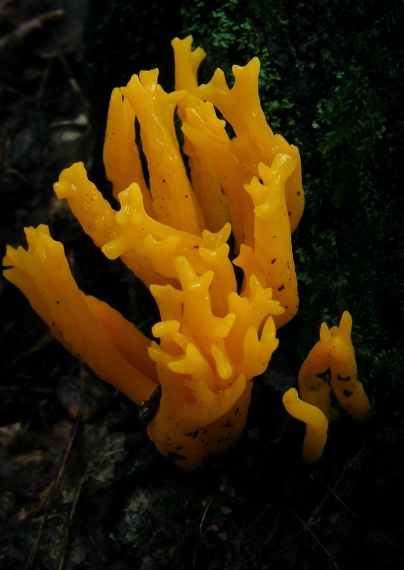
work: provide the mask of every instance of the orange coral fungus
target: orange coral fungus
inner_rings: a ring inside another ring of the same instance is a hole
[[[176,90],[168,94],[158,83],[158,70],[144,71],[132,77],[127,86],[115,89],[111,97],[104,150],[104,166],[120,208],[115,209],[88,179],[83,163],[77,163],[64,170],[54,188],[58,198],[65,198],[84,230],[109,259],[120,258],[150,289],[160,311],[161,321],[153,326],[153,343],[108,305],[81,292],[73,279],[61,243],[52,240],[47,227],[27,228],[28,249],[7,247],[5,277],[21,289],[61,343],[89,365],[99,377],[119,388],[137,404],[148,399],[159,384],[162,390],[160,406],[147,431],[161,453],[174,457],[177,464],[190,469],[200,464],[210,455],[230,448],[242,432],[249,404],[252,378],[264,372],[277,345],[276,329],[290,320],[297,311],[298,298],[290,235],[298,223],[304,206],[299,150],[269,128],[260,105],[258,90],[259,61],[256,57],[243,67],[234,66],[235,85],[230,89],[219,69],[208,84],[198,85],[197,70],[205,54],[201,48],[191,51],[192,37],[173,41],[176,69]],[[232,231],[237,255],[233,262],[244,271],[244,281],[239,292],[227,242]],[[147,160],[148,175],[146,183],[136,142],[135,122],[139,125],[142,148]],[[181,150],[174,125],[175,112],[181,120],[185,146]],[[234,137],[227,135],[226,121],[232,126]],[[182,152],[188,156],[189,178]]]

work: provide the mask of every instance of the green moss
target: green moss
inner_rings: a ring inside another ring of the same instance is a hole
[[[256,54],[261,60],[260,91],[263,109],[272,128],[299,146],[302,158],[303,180],[307,198],[305,214],[294,238],[301,299],[299,314],[281,335],[288,347],[290,360],[299,346],[296,368],[317,337],[321,320],[336,323],[344,309],[350,310],[354,320],[354,336],[363,377],[369,377],[385,369],[398,378],[403,363],[397,348],[402,344],[403,252],[401,235],[403,202],[400,182],[399,133],[397,119],[400,115],[402,84],[399,70],[403,55],[400,20],[401,9],[398,0],[382,6],[377,0],[359,0],[353,4],[349,1],[277,2],[273,0],[233,0],[226,2],[203,0],[183,8],[184,34],[192,33],[196,44],[202,45],[209,55],[202,76],[205,81],[218,65],[230,76],[232,63],[243,65]]]
[[[270,19],[257,17],[259,13],[266,10],[267,1],[250,3],[244,0],[230,0],[226,2],[204,1],[195,2],[193,7],[184,5],[181,12],[184,19],[183,35],[193,34],[195,45],[201,45],[207,53],[207,60],[202,64],[200,79],[203,82],[208,80],[215,69],[219,67],[223,70],[230,86],[233,82],[233,75],[231,69],[234,64],[244,65],[255,56],[259,57],[261,64],[259,84],[263,109],[274,131],[292,134],[296,118],[291,111],[294,106],[293,100],[287,96],[282,86],[281,73],[281,63],[271,57],[267,40]]]

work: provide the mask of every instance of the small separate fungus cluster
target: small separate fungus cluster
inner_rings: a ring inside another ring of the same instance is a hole
[[[367,420],[370,415],[371,407],[362,385],[357,379],[357,373],[355,355],[351,340],[352,319],[350,314],[346,310],[342,316],[339,326],[327,327],[326,323],[322,323],[320,330],[320,339],[315,345],[305,360],[299,372],[298,380],[301,400],[295,388],[290,389],[283,395],[283,402],[286,410],[294,417],[307,423],[305,440],[303,446],[303,458],[308,463],[315,463],[321,456],[326,443],[329,420],[336,416],[336,411],[331,409],[330,390],[332,389],[342,408],[354,419],[360,421]],[[318,375],[330,371],[330,384]]]
[[[253,377],[264,372],[278,343],[275,332],[295,315],[298,307],[297,285],[290,234],[298,225],[304,206],[299,150],[269,128],[260,105],[258,90],[259,60],[255,57],[245,67],[233,66],[234,86],[229,89],[222,71],[218,68],[209,83],[198,86],[197,71],[206,53],[200,48],[191,50],[192,38],[172,40],[175,58],[175,91],[167,94],[158,83],[158,70],[143,71],[131,78],[127,86],[113,90],[108,115],[104,153],[105,171],[120,207],[116,211],[88,179],[83,163],[77,163],[64,170],[54,188],[59,199],[65,198],[83,229],[110,260],[120,258],[150,290],[159,308],[161,319],[151,330],[158,343],[149,339],[109,305],[80,291],[71,273],[62,244],[52,239],[47,226],[26,229],[28,249],[7,247],[5,277],[21,289],[55,336],[66,348],[89,365],[100,378],[112,384],[138,404],[148,399],[160,384],[162,393],[159,409],[147,432],[160,452],[188,470],[200,465],[207,457],[230,448],[243,431],[249,404]],[[324,349],[315,347],[303,367],[301,389],[312,393],[313,373],[321,372],[326,363],[337,376],[333,387],[343,404],[349,391],[354,399],[362,397],[352,370],[338,364],[353,347],[334,332],[322,329]],[[327,415],[326,389],[319,382],[315,404]],[[179,116],[184,142],[180,150],[175,125],[175,115]],[[147,165],[147,181],[136,141],[138,132]],[[243,270],[243,284],[238,289],[233,264]],[[230,261],[229,237],[232,232],[236,258]],[[346,407],[356,417],[356,408],[348,403]],[[229,137],[226,120],[235,135]],[[187,157],[189,176],[182,155]]]

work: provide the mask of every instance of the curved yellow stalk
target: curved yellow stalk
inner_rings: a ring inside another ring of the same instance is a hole
[[[71,352],[86,363],[99,377],[115,386],[134,401],[140,403],[149,398],[157,386],[157,382],[140,370],[144,365],[134,366],[138,347],[138,356],[140,363],[144,362],[145,342],[141,333],[132,331],[132,325],[112,311],[115,320],[114,327],[105,325],[105,320],[98,318],[100,306],[96,307],[93,298],[88,299],[79,289],[72,275],[61,243],[50,238],[48,226],[41,225],[37,229],[26,228],[28,249],[8,247],[4,260],[4,264],[11,267],[4,272],[6,278],[20,288],[27,297],[35,310],[46,323],[57,340]],[[129,329],[132,337],[138,341],[132,346],[133,353],[129,361],[125,358],[124,341],[120,342],[118,338],[120,334],[128,334]],[[101,310],[105,313],[105,306]]]
[[[307,403],[299,399],[297,390],[291,387],[283,396],[282,400],[286,410],[291,416],[306,423],[306,432],[303,444],[302,453],[303,459],[306,463],[313,464],[319,460],[323,452],[327,440],[328,420],[324,413],[317,407]]]

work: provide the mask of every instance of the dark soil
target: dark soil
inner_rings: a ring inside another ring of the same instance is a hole
[[[190,474],[179,469],[160,456],[149,441],[138,408],[110,387],[103,384],[84,366],[57,344],[19,291],[3,279],[0,283],[1,368],[0,401],[0,569],[174,569],[178,570],[271,569],[340,569],[359,568],[393,570],[404,567],[403,475],[404,389],[398,384],[374,401],[374,417],[365,425],[359,425],[342,414],[331,427],[325,454],[316,467],[305,466],[300,455],[304,427],[286,415],[281,402],[282,393],[297,381],[281,355],[276,357],[265,375],[255,380],[247,429],[234,450]],[[54,237],[62,241],[81,288],[110,302],[148,330],[156,311],[148,297],[119,264],[108,264],[84,235],[63,204],[52,198],[52,186],[62,168],[79,159],[94,167],[95,178],[101,170],[92,120],[93,88],[84,89],[86,56],[82,46],[86,2],[0,0],[0,128],[0,239],[2,256],[6,245],[23,243],[23,226],[48,223]]]

